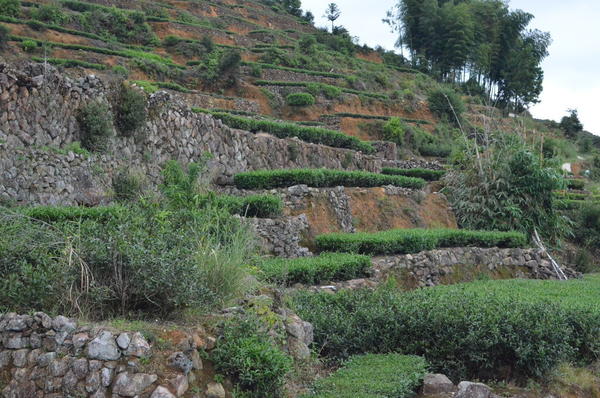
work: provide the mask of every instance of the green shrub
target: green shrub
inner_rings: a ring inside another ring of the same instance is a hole
[[[565,182],[567,182],[567,185],[568,189],[579,190],[583,190],[585,187],[585,180],[581,179],[569,179]]]
[[[106,150],[108,145],[109,140],[112,134],[112,115],[109,108],[106,104],[99,102],[90,102],[79,110],[77,117],[78,122],[80,127],[81,143],[84,148],[92,152],[100,152]]]
[[[431,92],[428,97],[429,109],[437,116],[450,122],[451,123],[456,124],[465,110],[465,106],[461,98],[454,90],[448,89],[438,89]]]
[[[105,70],[107,66],[100,64],[91,63],[84,61],[70,59],[56,58],[52,58],[32,57],[32,60],[42,63],[48,63],[66,68],[72,68],[79,67],[91,69],[101,70]]]
[[[346,291],[335,294],[297,293],[293,300],[296,312],[304,320],[313,324],[315,329],[315,345],[325,357],[340,360],[356,354],[398,352],[422,356],[432,365],[432,371],[446,374],[456,381],[472,379],[497,379],[499,374],[510,372],[509,377],[524,381],[529,377],[541,377],[560,362],[575,360],[582,364],[594,362],[600,352],[600,313],[598,309],[598,276],[581,281],[535,281],[531,280],[485,281],[424,289],[408,293],[400,293],[396,290],[378,290]]]
[[[237,318],[225,323],[222,327],[223,331],[217,342],[215,349],[210,352],[210,359],[214,364],[216,371],[231,378],[234,383],[243,393],[246,398],[280,398],[287,373],[291,370],[292,360],[275,346],[259,321],[251,317]]]
[[[369,354],[353,357],[331,376],[317,381],[314,387],[314,393],[305,395],[304,397],[327,398],[408,398],[413,396],[422,383],[428,367],[427,363],[423,358],[415,356],[405,356],[398,354]]]
[[[23,50],[23,51],[31,53],[37,49],[37,43],[34,41],[30,40],[26,40],[21,43],[21,46]]]
[[[574,231],[574,241],[579,243],[581,245],[594,250],[600,249],[600,201],[594,202],[584,202],[578,206],[579,210],[577,214],[574,217],[576,224]]]
[[[31,18],[39,20],[50,24],[61,25],[68,21],[68,16],[64,14],[59,6],[52,4],[44,4],[32,11]]]
[[[292,285],[296,283],[315,285],[332,281],[341,281],[355,279],[367,276],[372,263],[368,256],[334,253],[326,253],[319,256],[295,259],[280,259],[268,260],[261,264],[260,268],[265,278],[270,281],[287,285]]]
[[[121,169],[112,177],[112,186],[115,200],[123,202],[130,202],[141,198],[144,192],[147,182],[145,176],[140,173],[133,172],[129,169]]]
[[[236,202],[230,210],[234,214],[242,215],[246,217],[269,218],[274,218],[280,216],[283,210],[283,202],[280,198],[273,195],[264,194],[262,195],[253,195],[241,198],[237,198]]]
[[[371,154],[375,151],[371,144],[336,131],[313,127],[306,127],[291,123],[282,123],[265,120],[258,120],[236,116],[228,113],[218,112],[209,112],[196,108],[195,111],[209,113],[230,127],[244,130],[256,133],[262,131],[273,135],[279,138],[297,137],[303,141],[335,147],[351,149]]]
[[[123,79],[126,79],[129,75],[129,71],[124,67],[120,65],[116,65],[112,67],[112,72],[118,76]]]
[[[286,101],[289,106],[299,106],[297,107],[315,105],[315,97],[308,93],[293,93],[286,96]]]
[[[335,233],[316,236],[316,244],[319,251],[357,253],[375,255],[388,255],[416,253],[439,248],[462,247],[487,247],[514,248],[527,246],[528,241],[525,235],[517,232],[474,231],[466,230],[435,229],[398,229],[372,233]]]
[[[128,137],[132,136],[137,131],[144,126],[147,118],[146,103],[147,102],[146,95],[138,90],[127,85],[123,84],[121,88],[115,111],[115,121],[121,135]]]
[[[397,144],[402,147],[404,144],[406,125],[401,119],[396,117],[392,117],[387,121],[383,127],[383,138],[388,141],[393,142]]]
[[[104,221],[118,217],[121,213],[125,211],[125,208],[118,206],[80,207],[76,206],[66,206],[62,207],[50,206],[37,206],[20,209],[20,213],[33,219],[50,223],[69,221],[87,220]]]
[[[11,17],[19,17],[21,10],[21,5],[19,0],[0,0],[0,15]]]
[[[77,313],[95,319],[116,316],[177,316],[187,309],[192,308],[197,311],[213,311],[238,299],[249,289],[245,265],[253,252],[254,242],[250,230],[225,212],[208,209],[202,211],[168,208],[156,203],[148,203],[128,207],[125,211],[110,210],[108,216],[88,217],[88,210],[45,212],[36,216],[61,220],[52,224],[37,221],[5,211],[0,211],[0,271],[3,276],[0,286],[0,307],[16,311],[39,310],[69,314]],[[8,283],[11,290],[4,290]]]
[[[288,187],[298,185],[305,184],[312,187],[333,187],[337,186],[356,187],[371,187],[391,185],[408,188],[420,189],[425,185],[425,181],[421,179],[401,176],[391,176],[373,173],[356,171],[345,171],[322,169],[294,169],[292,170],[281,170],[259,171],[240,173],[234,176],[234,182],[237,187],[241,189],[268,189]]]
[[[382,174],[391,175],[401,175],[411,177],[419,178],[423,179],[427,181],[435,181],[439,180],[444,176],[446,172],[442,170],[433,170],[416,168],[414,169],[382,168]]]

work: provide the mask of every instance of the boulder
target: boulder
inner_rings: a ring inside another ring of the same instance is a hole
[[[207,388],[205,392],[206,398],[225,398],[226,394],[224,388],[221,383],[216,383],[212,382],[207,385]]]
[[[456,387],[448,377],[442,374],[427,374],[424,379],[423,388],[423,395],[434,395],[450,393],[456,391]]]
[[[154,375],[139,373],[135,374],[131,374],[127,372],[123,372],[118,375],[115,381],[112,391],[116,394],[126,397],[134,397],[142,393],[156,381],[158,377]]]
[[[121,354],[118,348],[112,333],[108,331],[102,331],[99,335],[90,342],[87,347],[87,356],[91,359],[96,359],[106,361],[111,361],[120,359]]]
[[[458,386],[458,391],[454,398],[492,398],[493,396],[491,389],[487,385],[480,383],[475,383],[466,381],[462,381]]]
[[[132,337],[125,352],[126,356],[147,357],[150,353],[150,346],[146,340],[141,333],[137,332]]]
[[[160,386],[159,385],[154,391],[150,397],[151,398],[175,398],[175,394],[174,396],[167,388]]]

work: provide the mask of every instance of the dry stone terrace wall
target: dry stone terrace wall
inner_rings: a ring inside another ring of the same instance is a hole
[[[110,103],[115,94],[115,86],[92,75],[74,80],[60,73],[50,65],[46,70],[41,64],[27,64],[19,69],[0,63],[0,170],[0,196],[30,204],[96,204],[105,199],[114,173],[121,168],[136,169],[148,175],[152,183],[159,182],[161,166],[168,160],[175,159],[185,163],[199,159],[206,151],[215,156],[210,163],[215,181],[220,184],[230,183],[235,173],[253,170],[291,168],[320,168],[380,171],[382,162],[379,158],[353,151],[308,143],[295,139],[279,139],[267,134],[257,134],[229,128],[211,116],[193,113],[177,96],[161,91],[151,96],[148,103],[149,119],[137,138],[113,137],[108,152],[87,157],[59,150],[80,139],[76,115],[81,106],[93,100]]]

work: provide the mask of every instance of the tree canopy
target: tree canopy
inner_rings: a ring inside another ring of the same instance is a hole
[[[468,83],[469,87],[478,86],[486,93],[490,100],[510,109],[520,111],[532,103],[537,103],[542,90],[543,73],[540,64],[547,55],[551,39],[549,33],[527,29],[534,16],[521,10],[510,10],[507,1],[494,0],[399,0],[397,5],[384,21],[391,24],[399,34],[398,46],[409,50],[414,66],[438,76],[443,81],[458,83]]]

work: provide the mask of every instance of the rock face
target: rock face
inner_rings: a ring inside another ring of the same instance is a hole
[[[43,65],[33,63],[13,68],[6,64],[0,64],[0,167],[0,195],[26,204],[98,204],[104,200],[104,187],[109,186],[114,173],[124,166],[148,175],[150,182],[157,184],[160,180],[160,166],[169,160],[176,159],[184,163],[196,160],[206,151],[214,155],[210,165],[217,183],[230,183],[235,173],[253,170],[291,168],[320,168],[381,171],[381,159],[355,151],[312,144],[295,139],[281,139],[265,134],[257,134],[229,128],[209,115],[195,113],[177,96],[160,91],[149,97],[148,108],[152,116],[139,134],[141,139],[113,136],[106,154],[82,155],[59,150],[80,139],[76,116],[79,109],[93,99],[109,105],[114,89],[94,75],[74,80],[60,73],[54,68],[48,65],[45,75]]]
[[[299,257],[304,257],[312,255],[310,251],[300,245],[303,232],[308,229],[308,222],[305,215],[298,215],[300,216],[278,219],[247,219],[261,240],[261,246],[264,252],[276,255],[280,257],[294,258]]]

